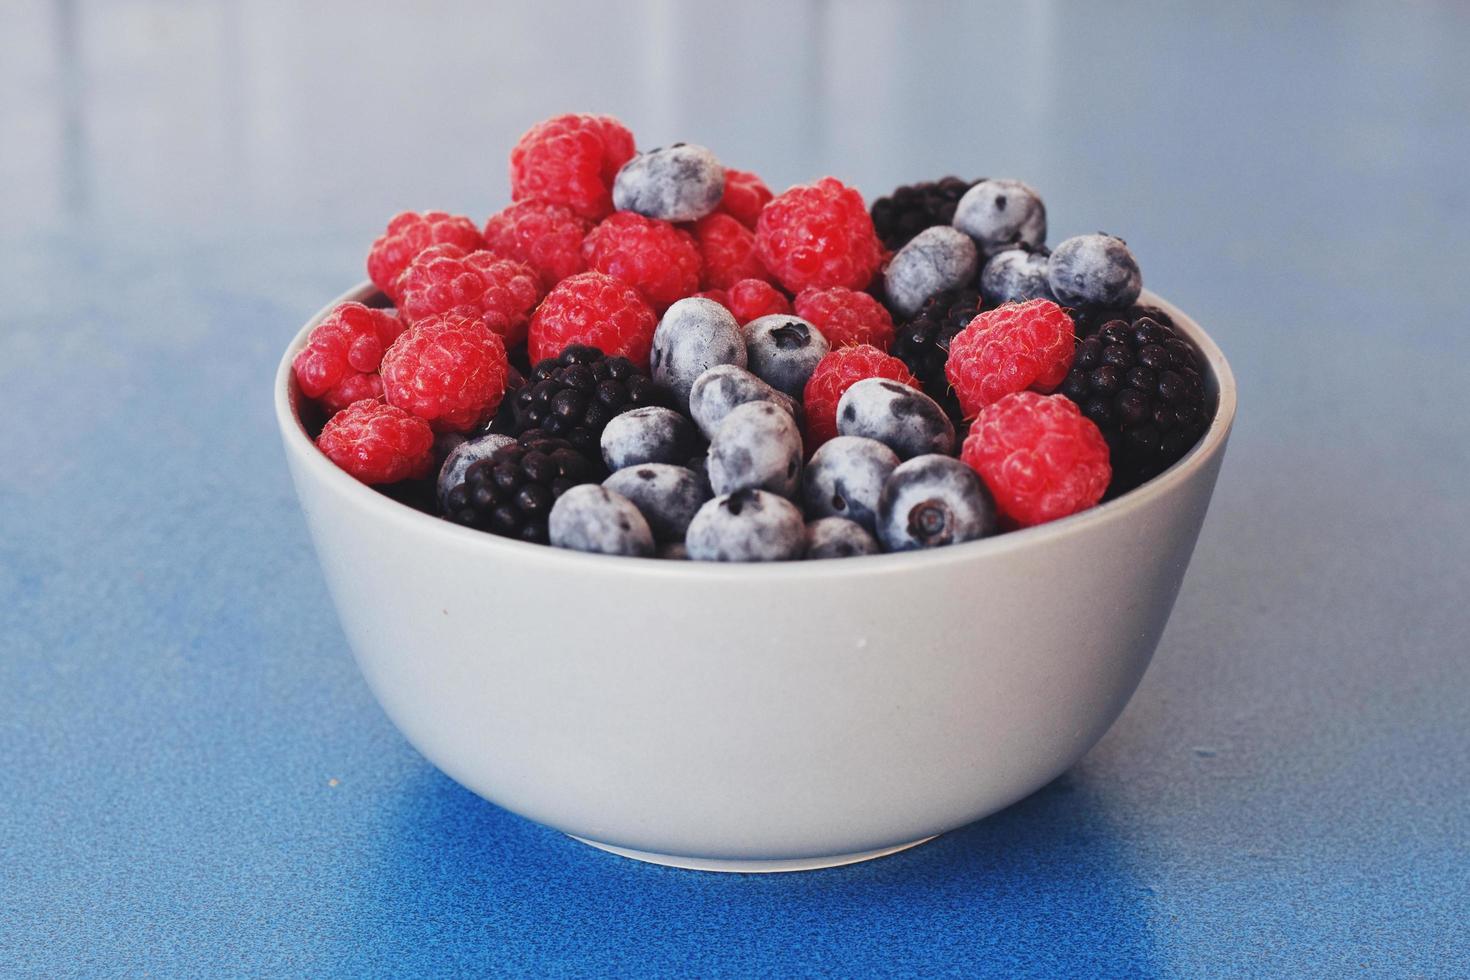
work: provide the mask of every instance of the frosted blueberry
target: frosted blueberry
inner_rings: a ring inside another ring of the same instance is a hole
[[[618,470],[603,482],[603,486],[625,497],[635,505],[645,518],[656,540],[660,542],[682,541],[691,520],[702,504],[712,496],[706,484],[692,471],[684,467],[663,463],[647,463]]]
[[[800,511],[785,498],[761,490],[747,489],[714,498],[703,505],[691,523],[685,541],[689,559],[704,561],[743,562],[793,560],[801,557],[806,547],[806,529]]]
[[[653,536],[646,519],[628,498],[596,484],[584,484],[570,488],[556,499],[548,518],[548,531],[550,544],[557,547],[593,553],[650,557],[654,550]]]
[[[852,557],[879,553],[881,549],[877,541],[868,530],[853,521],[838,517],[825,517],[807,525],[807,539],[805,556],[808,560]]]
[[[938,293],[970,284],[978,272],[979,254],[974,241],[964,233],[948,226],[933,226],[920,232],[893,257],[884,273],[884,283],[889,303],[895,311],[906,317],[916,314],[928,298]]]
[[[1025,302],[1037,298],[1055,301],[1048,279],[1049,255],[1045,250],[1032,251],[1016,248],[999,252],[987,261],[981,273],[980,284],[981,293],[988,302],[998,305],[1015,302]]]
[[[950,453],[954,450],[955,433],[953,422],[935,401],[916,389],[888,379],[870,378],[855,383],[844,393],[837,406],[837,428],[840,435],[864,437],[877,440],[890,448],[902,459],[934,453]]]
[[[1009,179],[988,179],[975,185],[960,199],[952,222],[953,226],[971,237],[985,254],[990,254],[1018,245],[1041,246],[1046,239],[1047,223],[1045,206],[1037,192],[1021,181]]]
[[[1128,306],[1138,298],[1142,284],[1141,272],[1134,255],[1122,239],[1102,233],[1072,237],[1059,244],[1050,257],[1048,268],[1048,282],[1058,302],[1067,306]]]
[[[735,407],[723,420],[711,441],[708,456],[708,473],[711,487],[715,494],[728,494],[742,489],[757,488],[791,498],[799,486],[803,451],[801,435],[794,419],[782,408],[769,402],[752,402]]]
[[[829,342],[814,325],[798,317],[780,314],[772,314],[752,320],[743,327],[746,340],[747,366],[752,373],[775,388],[794,397],[799,397],[817,364],[830,348]]]
[[[707,453],[700,453],[690,458],[685,465],[698,479],[707,492],[706,496],[713,496],[713,491],[710,485],[708,470],[708,458]]]
[[[808,517],[840,517],[856,522],[871,531],[875,529],[878,503],[884,483],[901,461],[893,451],[877,440],[853,436],[837,436],[819,447],[805,466],[803,474],[804,500]]]
[[[450,450],[440,469],[436,485],[438,502],[442,514],[448,511],[447,496],[457,486],[464,483],[466,471],[472,464],[488,457],[501,447],[512,444],[517,440],[507,435],[488,434],[463,441]]]
[[[937,547],[976,539],[992,534],[997,529],[994,501],[976,473],[965,464],[952,457],[935,454],[915,457],[896,468],[886,482],[879,501],[877,535],[887,551],[903,551]]]
[[[744,335],[735,319],[723,305],[707,298],[689,297],[673,303],[664,314],[654,333],[651,355],[651,372],[653,381],[673,394],[676,408],[688,409],[690,390],[696,379],[708,369],[717,365],[732,364],[743,368],[746,364],[746,352]]]
[[[684,462],[696,448],[697,434],[692,423],[677,412],[658,406],[647,406],[618,414],[608,422],[600,438],[601,455],[610,472],[634,465],[649,462],[669,463]]]
[[[712,213],[718,206],[725,188],[725,170],[715,155],[705,147],[682,142],[636,154],[616,174],[612,190],[613,203],[617,210],[633,211],[648,217],[673,222],[693,221]]]
[[[728,413],[740,405],[752,402],[769,402],[781,407],[795,418],[798,410],[797,403],[789,396],[777,390],[743,368],[732,365],[722,365],[709,369],[697,379],[691,389],[688,402],[690,415],[705,437],[711,440]]]

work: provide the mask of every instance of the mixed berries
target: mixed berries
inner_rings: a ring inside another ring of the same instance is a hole
[[[1158,475],[1199,441],[1211,417],[1199,356],[1160,309],[1137,305],[1142,283],[1137,261],[1123,240],[1099,232],[1046,246],[1047,212],[1039,193],[1019,180],[944,178],[901,187],[867,208],[859,191],[830,176],[774,194],[755,173],[727,168],[708,148],[680,142],[638,153],[631,131],[610,116],[574,114],[547,119],[523,135],[509,158],[512,202],[484,223],[443,211],[399,213],[370,247],[366,266],[379,298],[340,304],[315,327],[292,364],[307,421],[323,454],[351,476],[455,523],[512,538],[600,554],[734,562],[852,557],[946,546],[1069,516]]]

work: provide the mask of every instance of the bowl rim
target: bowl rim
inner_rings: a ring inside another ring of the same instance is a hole
[[[287,453],[294,455],[310,479],[321,481],[336,492],[355,497],[363,507],[414,532],[462,548],[482,549],[485,556],[572,572],[620,572],[656,577],[743,579],[752,577],[786,581],[896,572],[913,565],[940,565],[999,556],[1056,538],[1083,533],[1097,524],[1125,519],[1187,481],[1222,451],[1238,411],[1236,381],[1222,350],[1196,322],[1172,303],[1145,289],[1136,302],[1162,307],[1203,357],[1218,401],[1207,431],[1188,453],[1158,476],[1112,500],[1055,521],[942,548],[865,556],[854,560],[735,563],[687,561],[592,554],[513,540],[451,523],[393,499],[343,472],[315,447],[293,406],[293,361],[312,329],[334,308],[344,302],[369,300],[379,293],[372,283],[364,281],[333,299],[315,313],[293,337],[278,364],[273,395],[276,418]]]

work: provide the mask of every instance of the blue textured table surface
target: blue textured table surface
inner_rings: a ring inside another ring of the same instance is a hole
[[[0,975],[531,972],[1257,975],[1465,975],[1470,894],[1470,419],[1464,396],[1470,377],[1470,15],[1462,5],[1349,5],[1313,13],[1223,5],[1209,14],[1098,5],[618,4],[487,11],[469,3],[365,18],[348,5],[8,0],[0,15]],[[649,145],[687,137],[782,186],[833,171],[872,194],[946,172],[1022,176],[1044,192],[1054,239],[1106,227],[1130,239],[1150,285],[1191,311],[1227,350],[1241,383],[1241,416],[1206,528],[1154,666],[1118,725],[1072,773],[1006,812],[908,853],[866,865],[806,875],[722,877],[640,865],[593,851],[478,800],[432,769],[392,730],[357,675],[328,601],[284,467],[269,407],[270,375],[284,343],[321,302],[360,278],[365,247],[394,210],[436,206],[484,217],[506,201],[505,156],[516,135],[541,116],[580,109],[615,112]]]

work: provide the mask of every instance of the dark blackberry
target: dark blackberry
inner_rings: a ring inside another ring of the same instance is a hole
[[[959,199],[979,180],[967,181],[950,175],[935,181],[923,182],[899,187],[888,196],[877,199],[869,210],[877,232],[884,245],[891,250],[898,250],[921,231],[931,226],[951,224]]]
[[[1114,475],[1110,495],[1121,493],[1153,477],[1183,456],[1198,440],[1207,427],[1210,415],[1198,357],[1193,348],[1169,327],[1145,315],[1132,322],[1114,319],[1078,343],[1072,369],[1059,389],[1097,425],[1109,444]]]
[[[594,459],[600,458],[599,436],[610,419],[626,410],[662,402],[652,381],[624,357],[610,357],[592,346],[575,345],[567,347],[559,356],[538,362],[521,388],[505,398],[490,431],[517,436],[535,428],[550,437],[565,439],[578,451]]]
[[[547,543],[547,519],[554,501],[572,486],[599,481],[603,469],[562,438],[534,438],[525,443],[509,444],[497,450],[490,456],[473,464],[466,470],[464,482],[451,489],[446,497],[445,517],[456,523],[504,536],[537,543]]]
[[[899,325],[890,353],[901,359],[920,382],[925,392],[938,403],[954,421],[962,421],[963,413],[946,377],[945,368],[950,342],[957,333],[969,324],[981,308],[981,296],[977,290],[967,288],[944,292],[930,298],[913,318]]]
[[[1155,306],[1144,304],[1135,304],[1128,307],[1098,307],[1066,310],[1073,320],[1078,338],[1084,338],[1094,333],[1104,325],[1119,319],[1131,324],[1146,317],[1166,327],[1173,328],[1174,323],[1167,313]]]

